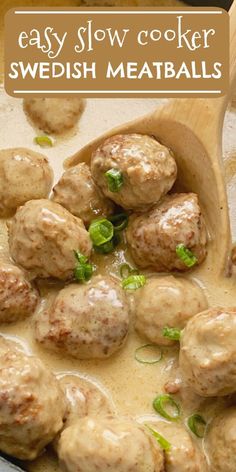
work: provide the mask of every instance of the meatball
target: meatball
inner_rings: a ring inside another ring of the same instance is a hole
[[[170,271],[175,270],[186,271],[188,268],[181,259],[176,255],[176,246],[183,243],[197,258],[198,265],[205,259],[206,255],[207,234],[204,220],[199,206],[197,194],[190,193],[186,194],[173,194],[165,197],[160,204],[145,214],[138,214],[131,216],[127,230],[127,241],[131,251],[134,260],[139,267],[144,268],[151,268],[157,271]]]
[[[130,419],[109,417],[105,418],[98,418],[86,417],[63,431],[59,444],[58,452],[59,456],[59,462],[64,472],[95,472],[99,471],[108,472],[164,472],[164,467],[163,454],[156,441],[146,430],[143,426]]]
[[[93,181],[89,167],[85,163],[81,163],[76,166],[66,171],[62,176],[53,190],[53,200],[66,208],[73,214],[83,220],[85,224],[89,224],[95,217],[110,215],[113,211],[113,204],[103,196],[99,189]]]
[[[64,280],[72,278],[76,262],[73,250],[77,250],[86,256],[90,255],[92,247],[89,235],[84,226],[82,220],[73,216],[59,204],[46,200],[33,200],[28,202],[17,210],[16,214],[12,220],[8,225],[9,231],[9,242],[10,252],[12,257],[16,263],[24,268],[32,271],[34,275],[42,278],[53,277]]]
[[[77,97],[71,97],[69,98],[29,98],[24,100],[24,109],[35,126],[47,133],[60,134],[72,128],[77,122],[84,109],[84,103],[82,99]]]
[[[36,339],[41,343],[50,349],[58,350],[62,350],[78,359],[104,358],[110,356],[124,345],[128,333],[129,323],[129,313],[128,304],[123,291],[118,282],[111,277],[107,276],[106,277],[96,276],[89,283],[81,285],[75,284],[70,285],[60,291],[39,314],[36,320]]]
[[[160,420],[150,425],[152,429],[162,435],[171,445],[170,451],[164,451],[165,459],[165,472],[206,472],[207,469],[206,460],[198,445],[194,442],[184,426]]]
[[[236,408],[232,407],[219,414],[211,423],[205,439],[206,450],[210,461],[212,472],[235,472],[236,468]]]
[[[4,217],[12,215],[19,206],[30,200],[42,198],[46,198],[50,191],[52,184],[53,176],[53,172],[46,157],[41,154],[25,148],[0,149],[0,217]]]
[[[68,401],[68,406],[65,425],[64,428],[69,426],[75,422],[80,418],[87,416],[106,416],[113,413],[113,409],[111,403],[106,395],[94,384],[90,381],[77,375],[65,375],[59,379],[60,384]]]
[[[32,286],[21,269],[11,264],[3,263],[0,267],[0,322],[9,322],[21,320],[34,313],[39,299],[38,293]]]
[[[142,210],[158,202],[171,188],[176,180],[177,168],[175,161],[169,149],[159,143],[154,137],[138,134],[125,134],[123,135],[116,135],[109,138],[93,153],[91,160],[91,170],[93,178],[104,194],[116,203],[126,209],[138,210]],[[122,172],[123,185],[115,192],[110,191],[105,173],[112,169]]]
[[[24,460],[31,460],[37,457],[48,443],[53,439],[63,426],[63,419],[66,409],[65,399],[63,393],[57,380],[53,374],[45,368],[41,361],[36,357],[27,355],[16,348],[15,344],[0,337],[0,422],[1,426],[0,437],[0,451]]]
[[[188,385],[199,395],[204,397],[215,396],[224,396],[236,392],[236,308],[231,309],[217,308],[212,308],[201,313],[190,319],[185,328],[181,337],[179,362],[182,376]]]
[[[190,281],[183,278],[177,278],[173,276],[165,276],[163,277],[153,277],[148,279],[144,287],[136,291],[135,296],[135,326],[140,335],[144,335],[151,342],[163,345],[170,345],[174,343],[163,336],[163,328],[167,327],[183,329],[188,321],[191,317],[207,308],[207,304],[205,296],[200,287]]]

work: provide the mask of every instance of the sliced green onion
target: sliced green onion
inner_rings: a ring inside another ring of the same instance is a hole
[[[159,433],[148,425],[146,423],[145,427],[146,426],[157,441],[162,449],[166,451],[169,451],[171,448],[172,447],[170,442],[166,439]]]
[[[122,280],[122,287],[126,290],[135,290],[140,288],[145,285],[146,281],[146,277],[143,275],[131,275]]]
[[[116,246],[120,243],[121,239],[119,235],[120,234],[114,234],[114,235],[111,241],[109,241],[106,243],[100,246],[94,246],[95,251],[101,254],[108,254],[112,252]]]
[[[162,352],[160,347],[156,345],[152,344],[145,344],[135,350],[135,359],[139,362],[145,364],[155,364],[159,362],[162,358]]]
[[[82,263],[80,264],[84,264],[88,261],[88,257],[86,256],[85,256],[78,251],[76,250],[74,250],[74,254],[78,262]]]
[[[175,421],[179,419],[180,417],[180,408],[179,406],[170,395],[166,394],[163,394],[156,397],[153,402],[153,406],[156,411],[157,412],[162,416],[167,419],[171,421]],[[168,412],[171,408],[172,414]]]
[[[100,246],[106,243],[112,239],[114,234],[114,230],[113,226],[111,222],[104,218],[103,219],[99,219],[92,221],[89,227],[89,234],[94,246]]]
[[[203,438],[205,433],[206,426],[206,422],[202,416],[198,414],[193,414],[188,418],[187,423],[190,430],[199,438]]]
[[[108,188],[110,192],[115,193],[119,191],[123,185],[123,176],[121,172],[118,169],[112,168],[105,173],[106,181],[107,179]]]
[[[175,341],[179,341],[181,336],[181,330],[177,328],[172,328],[164,327],[162,331],[163,336],[171,340]]]
[[[197,257],[183,244],[178,244],[176,247],[176,253],[179,259],[189,268],[193,267],[198,261]]]
[[[139,273],[138,269],[134,269],[126,263],[123,263],[120,267],[120,275],[122,279],[126,278],[130,275],[139,275]]]
[[[127,227],[128,223],[128,215],[125,213],[119,213],[121,214],[112,215],[112,216],[108,218],[110,222],[112,222],[115,231],[121,231],[125,229]]]
[[[37,136],[34,138],[34,142],[42,147],[51,147],[53,146],[53,142],[49,136],[43,135],[41,136]]]
[[[93,271],[94,270],[92,265],[90,264],[80,264],[82,265],[77,265],[74,270],[74,275],[77,281],[87,281],[92,277]]]

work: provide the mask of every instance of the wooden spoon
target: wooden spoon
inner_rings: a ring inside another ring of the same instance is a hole
[[[198,194],[202,208],[207,220],[210,237],[209,251],[211,251],[211,263],[214,263],[215,274],[222,275],[228,267],[229,256],[231,251],[231,237],[227,198],[222,160],[222,134],[224,117],[236,77],[236,1],[230,11],[230,90],[227,96],[216,99],[180,99],[172,100],[155,112],[123,125],[109,131],[91,142],[65,161],[65,168],[73,167],[80,162],[89,162],[93,151],[107,138],[115,134],[135,132],[145,134],[153,135],[161,142],[173,150],[178,166],[178,186],[186,191],[192,191]]]

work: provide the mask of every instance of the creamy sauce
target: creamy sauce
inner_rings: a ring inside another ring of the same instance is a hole
[[[34,354],[38,355],[48,367],[58,374],[64,373],[79,374],[88,378],[102,387],[110,396],[118,414],[132,416],[142,421],[153,418],[152,401],[158,393],[163,392],[164,384],[176,374],[178,352],[177,348],[165,348],[163,359],[156,365],[144,365],[137,362],[134,358],[134,350],[146,342],[135,333],[132,328],[125,346],[120,352],[109,359],[100,361],[80,361],[67,357],[63,354],[55,354],[42,348],[34,341],[33,332],[33,319],[28,319],[22,322],[0,326],[0,332],[6,335],[16,336],[25,342]],[[0,128],[1,148],[23,146],[45,153],[49,158],[51,164],[54,169],[56,182],[61,174],[64,159],[78,150],[81,146],[106,130],[114,126],[151,111],[164,102],[164,100],[121,100],[88,100],[86,108],[78,128],[62,139],[57,139],[53,148],[42,149],[33,144],[33,139],[37,133],[28,122],[22,110],[22,101],[10,98],[2,90],[0,102]],[[236,278],[216,279],[214,271],[214,258],[218,256],[210,251],[206,262],[192,273],[185,276],[196,280],[205,291],[210,306],[218,305],[235,306]],[[227,113],[224,131],[224,160],[228,189],[233,237],[236,241],[236,213],[234,212],[236,195],[236,137],[235,133],[236,121],[236,113],[233,108]],[[217,401],[210,399],[205,400],[192,394],[188,391],[182,400],[183,421],[192,412],[201,411],[209,421],[225,404],[226,400],[222,399]],[[112,255],[104,256],[96,255],[93,260],[97,266],[97,271],[102,274],[109,272],[117,276],[119,265],[124,261],[132,262],[124,245]],[[54,452],[50,451],[31,463],[23,464],[24,469],[34,472],[59,472]],[[0,261],[9,259],[8,250],[6,224],[2,219],[0,226]],[[39,287],[44,299],[49,292],[59,289],[52,283],[50,287],[44,282]]]

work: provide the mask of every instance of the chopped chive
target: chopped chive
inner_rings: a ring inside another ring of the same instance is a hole
[[[87,256],[85,256],[78,251],[74,249],[74,254],[77,261],[77,263],[74,270],[74,276],[77,281],[82,282],[88,281],[92,276],[94,269],[94,268],[91,264],[87,263],[88,259]]]
[[[125,213],[121,213],[119,214],[113,215],[108,218],[111,223],[112,221],[112,223],[114,227],[114,231],[122,231],[127,227],[128,223],[128,215]]]
[[[181,336],[181,330],[177,328],[172,328],[164,327],[162,331],[163,336],[171,340],[175,341],[179,341]]]
[[[103,217],[102,219],[93,220],[90,225],[89,228],[89,234],[94,246],[101,246],[106,243],[110,241],[113,237],[114,233],[114,229],[112,223]]]
[[[143,275],[131,275],[122,280],[122,287],[126,290],[135,290],[140,288],[145,285],[146,281],[146,277]]]
[[[147,427],[155,439],[156,439],[160,446],[163,450],[168,452],[171,448],[172,447],[170,442],[166,439],[159,433],[148,425],[146,424],[145,426]]]
[[[206,426],[206,422],[202,416],[198,414],[193,414],[188,418],[187,423],[190,430],[199,438],[203,438],[205,433]]]
[[[156,345],[152,344],[145,344],[135,350],[135,359],[139,362],[145,364],[155,364],[159,362],[162,358],[162,352],[160,347]]]
[[[157,413],[158,413],[165,418],[171,421],[175,421],[179,419],[180,417],[180,408],[179,406],[170,395],[167,394],[163,394],[156,397],[153,402],[153,406]],[[170,409],[173,411],[172,414],[167,411]]]
[[[197,257],[193,254],[191,250],[190,250],[183,244],[178,244],[176,247],[176,253],[179,259],[189,268],[193,267],[198,261]]]
[[[120,275],[122,279],[126,278],[131,275],[139,275],[139,273],[138,269],[134,269],[126,263],[123,263],[120,267]]]
[[[123,185],[123,176],[121,172],[118,169],[112,168],[105,173],[105,175],[107,182],[109,191],[113,193],[119,192],[119,191]]]
[[[41,136],[37,136],[34,138],[34,142],[42,147],[51,147],[53,146],[53,142],[49,136],[43,135]]]
[[[120,242],[121,240],[119,234],[114,234],[114,235],[111,241],[109,241],[100,246],[94,246],[95,251],[98,253],[103,254],[107,254],[111,253]]]
[[[80,262],[82,264],[86,263],[88,261],[88,257],[83,255],[84,254],[81,254],[78,250],[74,250],[74,254],[78,262]]]

